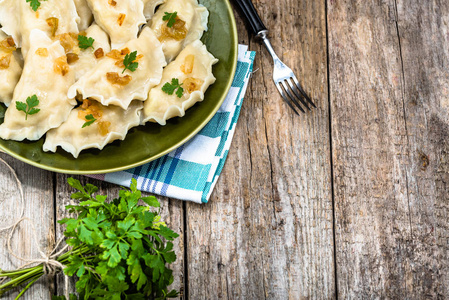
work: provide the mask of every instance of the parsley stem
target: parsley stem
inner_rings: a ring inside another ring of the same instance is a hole
[[[15,277],[15,275],[20,275],[26,273],[35,268],[25,268],[27,269],[23,269],[14,271],[4,271],[0,273],[0,277]]]
[[[58,257],[57,260],[60,262],[64,261],[74,254],[85,254],[89,252],[90,251],[88,247],[77,247],[79,248],[75,248],[70,251],[67,252]]]
[[[30,276],[33,277],[36,275],[40,275],[40,277],[43,273],[43,269],[42,265],[41,265],[37,267],[41,267],[32,271],[19,277],[13,279],[0,286],[0,290],[1,290],[10,286],[15,287],[23,283],[24,282],[28,281]]]
[[[24,283],[28,282],[27,286],[20,292],[16,299],[20,297],[41,277],[44,273],[42,264],[34,267],[21,270],[11,271],[4,271],[0,273],[0,277],[7,277],[11,279],[2,285],[0,285],[0,294],[16,287]],[[75,253],[79,255],[82,255],[90,251],[88,247],[82,247],[77,249],[69,251],[61,255],[57,260],[64,264],[69,261],[69,257]],[[96,257],[92,255],[85,259],[92,258]]]
[[[18,299],[35,283],[41,276],[42,275],[36,275],[18,295],[15,299],[17,300]]]
[[[84,259],[87,263],[88,261],[88,260],[92,258],[96,258],[98,256],[94,255],[90,255],[92,256],[88,256],[84,257]]]

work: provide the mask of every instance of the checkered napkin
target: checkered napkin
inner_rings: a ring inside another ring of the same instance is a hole
[[[88,175],[94,178],[129,187],[132,178],[136,178],[139,190],[174,198],[201,203],[207,203],[224,165],[235,130],[241,107],[253,67],[255,52],[247,51],[248,47],[243,45],[239,45],[237,71],[230,90],[224,102],[216,114],[206,126],[193,138],[188,142],[174,151],[158,159],[139,167],[124,171],[98,175]]]

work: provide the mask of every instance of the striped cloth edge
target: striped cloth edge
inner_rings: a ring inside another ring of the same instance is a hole
[[[199,203],[207,203],[218,180],[226,160],[229,151],[246,90],[252,73],[255,52],[249,51],[247,45],[238,45],[238,60],[236,72],[231,88],[222,105],[211,120],[198,134],[185,144],[172,152],[158,159],[141,166],[128,170],[113,173],[87,176],[116,184],[129,187],[133,178],[137,180],[138,189],[144,191],[172,198]]]

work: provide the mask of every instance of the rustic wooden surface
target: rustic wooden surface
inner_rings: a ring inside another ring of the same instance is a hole
[[[298,118],[281,100],[272,82],[271,60],[263,48],[252,39],[238,15],[239,40],[258,52],[253,76],[226,164],[209,204],[199,205],[163,198],[163,215],[168,224],[181,234],[176,245],[178,259],[175,264],[175,288],[183,291],[183,299],[399,299],[449,299],[449,2],[441,0],[384,0],[380,1],[304,0],[253,0],[272,34],[272,43],[282,59],[293,68],[318,108]],[[25,190],[26,204],[25,215],[38,225],[36,235],[41,248],[53,244],[63,231],[54,221],[62,217],[71,192],[65,183],[68,176],[35,169],[0,153],[15,168]],[[14,179],[6,167],[0,164],[0,227],[10,224],[19,214],[16,208],[20,198]],[[23,223],[13,245],[16,253],[24,256],[37,255],[31,239],[35,236],[28,223]],[[48,299],[55,290],[61,291],[62,280],[43,280],[25,295],[25,299]],[[4,232],[0,237],[0,268],[7,268],[21,263],[7,255]],[[118,192],[117,186],[78,176],[80,180],[100,186],[101,191],[113,196]]]
[[[390,299],[408,298],[413,299],[435,298],[442,299],[449,297],[448,283],[449,241],[448,213],[449,205],[449,103],[448,99],[449,85],[448,76],[449,50],[449,6],[447,1],[337,1],[329,1],[328,7],[330,91],[334,185],[336,270],[337,290],[341,298],[361,299],[371,297]]]

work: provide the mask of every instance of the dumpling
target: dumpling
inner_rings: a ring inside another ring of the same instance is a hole
[[[15,43],[12,37],[8,37],[4,32],[0,30],[0,96],[0,101],[8,105],[11,103],[13,95],[14,90],[20,78],[22,71],[21,60],[19,55],[16,50]]]
[[[68,94],[70,98],[75,97],[79,93],[85,98],[89,98],[97,100],[106,106],[111,105],[116,105],[126,109],[133,99],[143,101],[147,99],[149,90],[160,82],[162,75],[163,68],[166,64],[161,45],[150,28],[144,28],[139,37],[125,44],[121,50],[114,49],[92,69],[84,75],[69,89]],[[137,51],[137,56],[136,60],[138,65],[134,72],[127,69],[125,71],[124,60],[127,54],[131,54]]]
[[[93,20],[93,16],[92,12],[87,3],[87,0],[74,0],[74,1],[78,15],[79,15],[80,19],[78,23],[78,27],[79,31],[83,31],[85,30],[92,24]]]
[[[39,140],[49,129],[57,127],[66,120],[71,110],[76,104],[76,100],[67,98],[67,88],[74,83],[74,73],[67,63],[64,48],[60,45],[59,41],[54,42],[42,31],[36,29],[31,31],[31,48],[26,58],[22,75],[15,89],[12,102],[5,114],[4,123],[0,125],[0,138],[21,141],[25,139],[32,140]],[[32,98],[36,96],[39,102],[35,109],[41,110],[37,113],[28,115],[24,112],[17,109],[17,102],[25,103],[28,97]]]
[[[152,18],[155,12],[157,6],[164,3],[166,1],[164,0],[142,0],[144,4],[144,14],[146,19],[149,20]]]
[[[151,27],[155,32],[162,44],[167,63],[172,61],[184,47],[196,40],[200,39],[207,28],[207,24],[209,13],[207,9],[203,6],[198,4],[197,0],[168,0],[165,4],[160,7],[153,17],[151,23]],[[176,21],[172,27],[168,27],[168,21],[162,20],[167,13],[176,13],[177,14]]]
[[[143,123],[150,121],[159,123],[161,125],[165,125],[167,119],[177,116],[181,117],[185,115],[185,111],[196,103],[204,99],[204,94],[208,87],[215,82],[215,78],[212,73],[212,65],[219,61],[213,55],[208,52],[206,47],[201,41],[197,40],[186,47],[173,62],[170,63],[164,70],[161,83],[157,86],[150,90],[148,99],[144,104]],[[164,85],[173,83],[173,79],[177,80],[178,84],[182,84],[181,86],[183,90],[182,96],[179,98],[175,91],[170,95],[163,91]]]
[[[97,64],[103,58],[106,53],[110,52],[109,37],[98,25],[94,23],[86,30],[86,38],[94,38],[93,48],[90,47],[86,49],[79,49],[78,60],[71,65],[75,71],[75,80],[78,80],[80,78]]]
[[[65,33],[57,35],[52,39],[59,40],[64,49],[67,56],[68,62],[75,72],[75,81],[82,77],[85,73],[93,68],[104,56],[104,55],[110,51],[109,37],[99,26],[94,23],[85,31],[79,34],[69,33]],[[93,42],[91,47],[86,44],[87,48],[83,47],[80,48],[80,40],[79,42],[80,35],[84,36],[87,41],[93,38]]]
[[[38,29],[45,32],[50,37],[64,33],[78,33],[78,28],[77,23],[79,19],[73,0],[54,0],[40,1],[40,6],[36,12],[32,9],[29,2],[21,0],[19,4],[21,36],[22,36],[22,53],[25,58],[30,45],[30,34],[33,29]]]
[[[111,39],[111,44],[114,49],[121,47],[122,45],[131,40],[137,38],[138,33],[141,25],[147,23],[143,11],[143,4],[142,0],[132,0],[122,1],[116,0],[104,0],[100,1],[96,0],[87,0],[88,3],[94,15],[96,23],[104,29],[109,35]]]
[[[21,37],[20,26],[19,1],[15,0],[0,0],[0,23],[4,32],[8,35],[12,36],[17,46],[21,48]]]
[[[117,140],[124,140],[129,129],[139,125],[141,116],[141,112],[143,104],[139,101],[134,101],[126,111],[116,106],[103,106],[96,101],[84,100],[82,105],[72,111],[67,121],[58,128],[50,130],[47,134],[45,142],[43,146],[44,151],[56,152],[58,145],[66,151],[70,153],[76,158],[83,149],[94,148],[103,149],[107,144]],[[90,120],[89,115],[95,118]],[[89,120],[91,124],[87,126]]]

